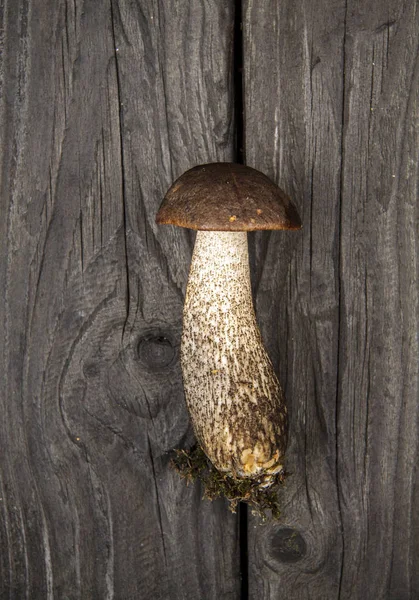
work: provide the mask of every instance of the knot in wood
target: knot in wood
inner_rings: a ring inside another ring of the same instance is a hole
[[[273,557],[278,560],[285,563],[292,563],[297,562],[305,556],[307,551],[307,546],[305,541],[301,534],[296,529],[288,527],[284,527],[277,530],[273,535],[271,541],[271,552]]]
[[[141,363],[151,371],[157,371],[163,369],[169,368],[175,360],[176,350],[171,338],[169,334],[157,332],[147,334],[140,339],[138,345],[138,356]]]

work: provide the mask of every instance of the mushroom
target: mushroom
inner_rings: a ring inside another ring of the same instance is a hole
[[[165,196],[156,218],[157,224],[170,224],[198,230],[190,269],[183,314],[183,329],[181,345],[181,360],[186,401],[197,440],[206,455],[217,470],[237,480],[250,479],[260,488],[268,488],[284,474],[284,457],[287,441],[287,413],[284,395],[270,359],[263,345],[252,301],[247,238],[247,231],[288,229],[295,230],[301,227],[300,219],[288,196],[261,172],[243,165],[231,163],[212,163],[192,168],[175,181]]]

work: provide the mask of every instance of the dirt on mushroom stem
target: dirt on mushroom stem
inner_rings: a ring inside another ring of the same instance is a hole
[[[247,478],[235,478],[228,474],[218,471],[212,464],[200,446],[197,444],[189,450],[176,450],[171,462],[173,467],[188,483],[200,481],[204,489],[204,498],[211,500],[221,497],[228,499],[230,510],[235,513],[240,502],[246,502],[250,507],[253,514],[257,515],[265,522],[269,517],[277,521],[280,516],[280,507],[277,492],[279,487],[284,481],[287,474],[283,471],[277,475],[269,487],[261,487],[260,482]]]
[[[181,358],[186,400],[195,433],[201,447],[210,462],[202,471],[219,473],[205,478],[208,494],[213,495],[218,488],[235,504],[240,500],[262,503],[262,495],[272,495],[272,486],[282,481],[284,472],[283,461],[287,439],[287,416],[284,396],[270,360],[263,346],[252,303],[247,238],[246,232],[210,232],[198,231],[185,298]],[[194,453],[192,463],[198,457]]]

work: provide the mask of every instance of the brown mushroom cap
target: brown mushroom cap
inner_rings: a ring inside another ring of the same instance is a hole
[[[156,223],[161,224],[170,224],[197,230],[218,231],[239,231],[295,229],[301,229],[301,220],[289,197],[263,173],[247,166],[233,163],[211,163],[194,167],[186,172],[174,182],[168,191],[156,216]]]

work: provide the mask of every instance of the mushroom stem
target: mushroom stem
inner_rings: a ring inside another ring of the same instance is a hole
[[[261,339],[252,302],[247,239],[247,232],[198,231],[190,271],[184,308],[181,354],[186,400],[196,436],[203,450],[216,468],[236,478],[249,478],[259,481],[262,486],[269,486],[283,470],[283,459],[287,438],[287,415],[283,393]]]

